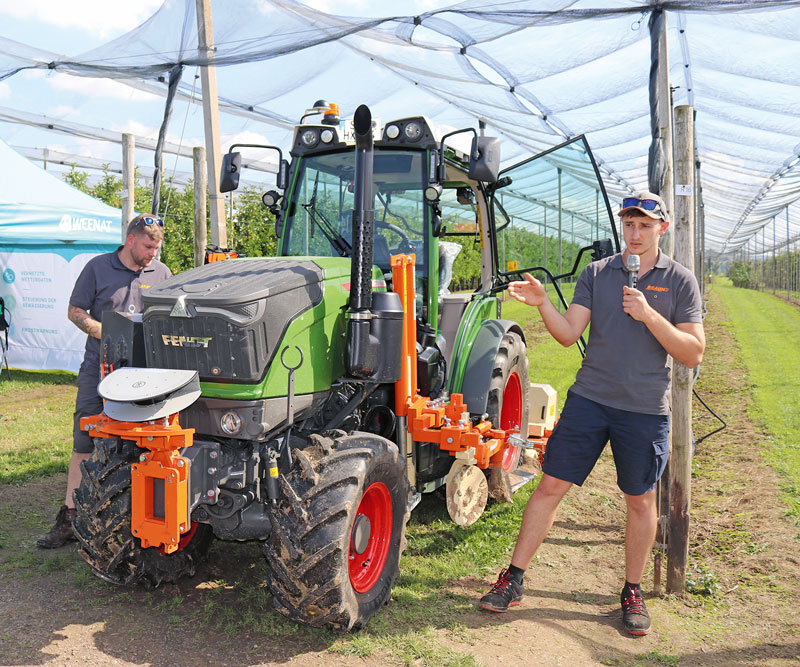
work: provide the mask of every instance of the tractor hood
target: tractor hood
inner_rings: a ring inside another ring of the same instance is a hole
[[[326,274],[340,273],[324,269],[316,262],[304,259],[257,258],[214,262],[183,273],[147,290],[144,299],[143,329],[148,366],[157,368],[198,370],[202,382],[255,383],[263,378],[288,327],[296,318],[322,301]],[[350,263],[342,261],[343,269]]]
[[[156,304],[173,306],[180,297],[187,304],[202,304],[208,306],[227,306],[247,303],[295,290],[306,293],[311,301],[318,301],[324,274],[322,268],[312,261],[301,261],[271,258],[256,258],[231,261],[213,262],[177,275],[158,285],[150,288],[144,296],[145,307]]]

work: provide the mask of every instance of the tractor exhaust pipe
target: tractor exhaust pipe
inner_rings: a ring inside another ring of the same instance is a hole
[[[367,105],[360,105],[355,112],[353,121],[356,147],[354,182],[354,204],[352,218],[352,239],[351,280],[348,317],[347,358],[347,369],[349,374],[357,378],[365,379],[373,376],[378,365],[378,342],[370,333],[371,326],[373,241],[374,209],[372,115]]]
[[[357,312],[370,309],[372,300],[373,227],[374,223],[373,153],[372,118],[369,108],[365,105],[359,105],[353,119],[356,146],[354,188],[354,202],[352,224],[352,258],[350,304],[351,311]]]

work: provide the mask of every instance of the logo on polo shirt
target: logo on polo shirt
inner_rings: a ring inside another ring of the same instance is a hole
[[[665,292],[669,292],[670,290],[669,288],[665,287],[650,285],[645,288],[645,289],[649,291]]]

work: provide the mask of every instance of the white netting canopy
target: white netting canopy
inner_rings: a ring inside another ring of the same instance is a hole
[[[217,0],[213,7],[214,56],[224,129],[228,136],[260,136],[287,148],[291,129],[308,106],[321,97],[339,103],[343,117],[365,102],[381,120],[421,114],[453,127],[476,126],[478,118],[487,121],[487,133],[502,137],[503,164],[509,164],[585,133],[612,199],[649,187],[648,158],[652,137],[650,104],[651,44],[648,25],[653,10],[664,10],[668,28],[669,69],[674,106],[690,104],[695,110],[696,155],[700,168],[707,251],[729,254],[760,238],[759,250],[784,247],[800,239],[800,0],[749,0],[637,2],[630,0],[522,0],[489,4],[472,0],[455,4],[428,2],[430,9],[417,15],[385,14],[388,3],[371,3],[368,17],[334,15],[293,0]],[[165,97],[167,79],[183,64],[185,73],[178,87],[178,100],[198,99],[199,89],[194,68],[209,61],[198,49],[195,0],[166,0],[154,15],[132,31],[84,54],[60,55],[0,37],[0,80],[10,81],[31,71],[115,79]],[[63,115],[58,122],[36,116],[36,109],[0,109],[0,119],[89,136],[101,132],[80,125],[81,113]],[[343,14],[350,4],[340,1],[336,10]]]

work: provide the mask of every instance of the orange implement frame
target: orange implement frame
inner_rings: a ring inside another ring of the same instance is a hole
[[[484,420],[473,426],[462,394],[451,394],[449,405],[418,395],[417,373],[415,298],[415,255],[396,255],[391,258],[393,290],[400,296],[404,311],[401,379],[395,383],[395,411],[398,416],[407,417],[408,431],[414,441],[437,443],[443,451],[447,451],[454,456],[458,453],[470,454],[478,468],[501,465],[508,435],[505,431],[492,428],[492,424]]]
[[[238,258],[238,252],[234,251],[226,251],[222,251],[210,252],[206,254],[206,263],[221,261],[231,259]]]
[[[194,428],[185,429],[180,426],[177,413],[158,423],[119,422],[101,414],[81,419],[81,428],[87,430],[92,437],[107,438],[119,438],[135,442],[138,447],[150,450],[131,466],[131,533],[140,539],[142,547],[162,547],[164,552],[171,553],[178,549],[181,535],[189,532],[190,523],[188,510],[189,494],[189,460],[181,456],[178,450],[193,445]]]

